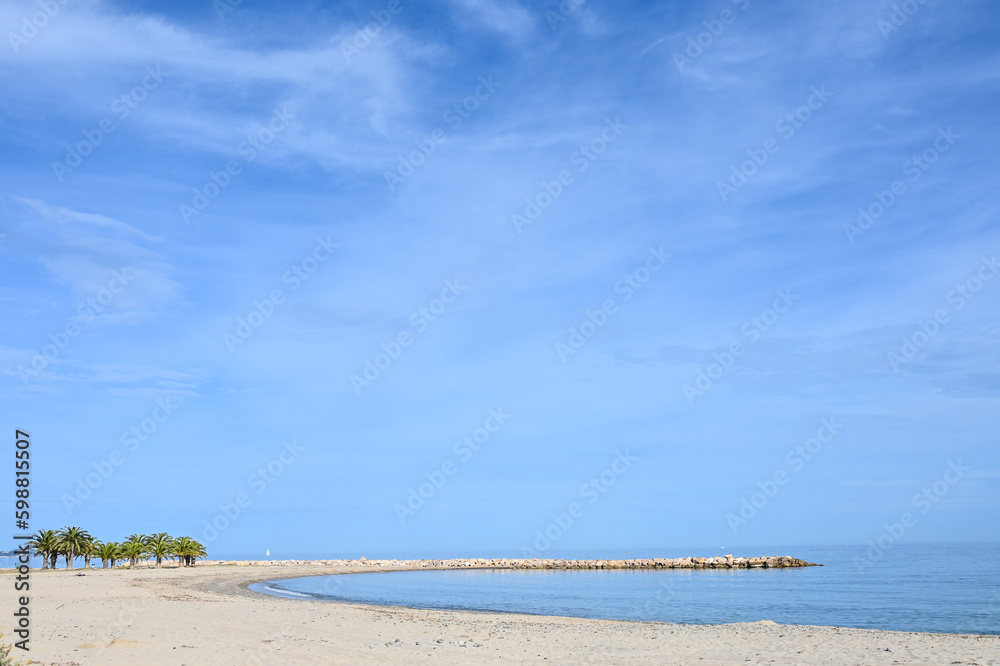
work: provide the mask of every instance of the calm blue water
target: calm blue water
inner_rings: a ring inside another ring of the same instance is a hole
[[[387,572],[277,580],[257,585],[254,590],[292,596],[427,608],[481,610],[610,619],[649,620],[702,624],[772,620],[778,623],[839,626],[908,631],[1000,634],[1000,545],[938,546],[895,546],[875,561],[867,560],[865,547],[817,547],[741,550],[736,556],[790,555],[826,565],[801,569],[702,571],[515,571],[499,570]],[[715,550],[687,551],[631,551],[629,557],[711,556]],[[622,551],[595,555],[623,557]],[[577,553],[576,557],[594,557],[595,553]]]

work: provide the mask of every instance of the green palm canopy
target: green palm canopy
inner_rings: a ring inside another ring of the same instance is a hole
[[[89,551],[90,547],[93,542],[93,537],[87,532],[79,527],[65,527],[56,533],[56,546],[58,553],[64,556],[67,569],[73,569],[74,561],[76,557],[82,556]]]
[[[174,548],[174,539],[166,533],[157,533],[147,537],[144,541],[148,554],[154,557],[156,561],[156,568],[161,568],[163,558],[173,554]]]
[[[33,555],[42,557],[43,563],[42,569],[48,569],[50,564],[50,560],[54,554],[58,555],[57,544],[57,536],[55,530],[38,530],[31,538],[28,542],[27,547],[33,550]]]

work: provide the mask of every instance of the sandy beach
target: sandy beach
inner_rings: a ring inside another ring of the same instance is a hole
[[[248,567],[202,565],[187,569],[88,570],[83,577],[76,571],[33,571],[31,660],[45,666],[85,664],[133,665],[372,664],[446,663],[451,664],[694,664],[1000,664],[1000,636],[930,634],[758,623],[701,626],[488,613],[423,610],[277,598],[249,591],[247,585],[268,579],[369,571],[371,568],[311,565]],[[12,627],[7,613],[1,627],[10,639]]]

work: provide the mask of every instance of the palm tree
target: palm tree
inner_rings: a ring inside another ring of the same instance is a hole
[[[197,559],[207,558],[207,550],[199,541],[193,541],[192,547],[192,551],[189,557],[190,566],[194,566]]]
[[[133,533],[127,537],[127,539],[123,542],[123,545],[128,543],[135,542],[143,542],[147,539],[147,535]]]
[[[133,534],[121,545],[121,556],[129,560],[129,568],[134,569],[138,561],[145,558],[147,552],[147,548],[144,535]]]
[[[183,566],[187,567],[194,566],[195,561],[208,555],[203,545],[189,537],[184,536],[177,538],[174,542],[174,553],[178,558],[179,563]]]
[[[175,539],[173,546],[173,555],[176,556],[179,566],[184,567],[188,566],[188,555],[192,548],[192,539],[189,537],[183,536]]]
[[[144,541],[147,548],[147,552],[156,559],[156,568],[161,568],[163,558],[172,554],[174,539],[166,533],[157,533],[147,537]]]
[[[42,557],[43,563],[43,570],[49,568],[50,558],[57,550],[56,545],[56,532],[53,530],[38,530],[27,543],[27,547],[34,550],[34,555]]]
[[[84,558],[84,562],[85,568],[90,568],[91,560],[96,553],[94,547],[96,542],[93,537],[88,535],[88,538],[84,544],[80,553]]]
[[[67,569],[73,569],[73,560],[87,550],[89,544],[93,541],[93,537],[87,532],[81,528],[77,527],[65,527],[56,533],[56,542],[59,553],[65,557]]]
[[[102,560],[102,568],[113,568],[120,546],[117,542],[101,542],[99,541],[94,543],[94,554]]]

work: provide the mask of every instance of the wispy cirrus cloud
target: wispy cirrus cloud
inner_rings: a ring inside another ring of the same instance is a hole
[[[52,283],[63,288],[61,309],[71,316],[76,315],[81,299],[94,298],[118,273],[124,283],[107,309],[93,315],[100,322],[124,323],[145,319],[178,304],[181,294],[180,284],[170,277],[173,269],[165,257],[155,249],[162,239],[152,236],[133,226],[104,215],[73,210],[62,206],[54,206],[37,199],[9,196],[0,198],[0,203],[10,236],[6,251],[19,254],[21,262],[39,267]]]

